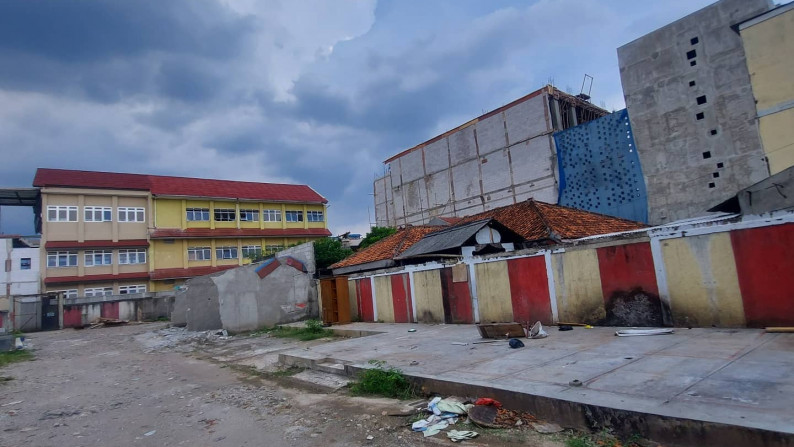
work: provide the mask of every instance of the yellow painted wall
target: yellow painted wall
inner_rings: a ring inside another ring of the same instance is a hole
[[[151,242],[151,247],[149,252],[150,258],[150,264],[153,264],[154,269],[184,268],[184,252],[185,248],[182,240],[175,240],[173,243],[169,244],[162,240],[155,240]]]
[[[483,263],[475,266],[479,315],[480,323],[503,322],[513,322],[513,317],[512,304],[510,292],[510,286],[506,261]]]
[[[552,266],[554,277],[559,318],[560,322],[585,323],[594,323],[606,316],[596,250],[583,250],[567,251],[563,253],[552,254]]]
[[[359,316],[359,311],[358,307],[357,298],[356,281],[352,279],[348,279],[348,297],[350,313],[351,320],[357,320]]]
[[[394,318],[393,301],[391,287],[391,280],[390,276],[382,276],[374,278],[377,310],[377,320],[388,323],[394,323]]]
[[[443,295],[441,283],[440,270],[429,270],[414,273],[414,293],[417,318],[419,322],[426,323],[444,323]]]
[[[794,50],[794,10],[790,10],[741,30],[741,32],[748,69],[758,112],[762,113],[794,101]],[[794,107],[771,114],[766,114],[759,119],[759,127],[764,148],[769,161],[770,174],[774,174],[794,165]]]
[[[758,23],[741,31],[745,54],[754,94],[757,101],[757,110],[764,110],[786,101],[794,100],[794,57],[791,57],[794,46],[794,9]]]
[[[769,115],[764,116],[759,119],[759,128],[763,144],[769,162],[770,174],[776,174],[794,165],[794,107],[789,109]],[[789,84],[794,84],[794,81],[790,81]]]
[[[713,325],[725,327],[745,325],[744,311],[729,233],[717,233],[712,235],[696,236],[667,240],[662,242],[662,249],[671,303],[671,308],[675,325],[680,326],[688,325],[706,327]]]
[[[184,211],[182,207],[182,200],[170,199],[155,199],[154,204],[156,212],[155,221],[157,228],[182,228],[183,215]]]
[[[173,291],[175,287],[179,286],[184,284],[185,280],[181,279],[177,279],[172,283],[167,283],[164,281],[152,281],[151,286],[151,290],[155,292]]]

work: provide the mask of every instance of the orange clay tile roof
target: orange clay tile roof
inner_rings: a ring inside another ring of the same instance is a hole
[[[392,259],[400,254],[428,234],[460,225],[489,218],[497,221],[529,241],[577,239],[584,237],[647,228],[644,224],[624,219],[529,199],[523,202],[494,209],[463,218],[449,217],[441,218],[450,222],[452,226],[423,226],[407,227],[369,247],[363,249],[351,256],[331,266],[333,269]]]
[[[528,241],[535,241],[547,239],[575,239],[584,237],[647,228],[644,224],[624,219],[529,199],[523,202],[494,209],[463,218],[461,223],[471,222],[488,218],[492,218],[522,236]]]
[[[449,227],[441,226],[410,226],[399,230],[394,234],[381,240],[370,246],[360,250],[351,256],[330,266],[333,269],[392,259],[416,243],[426,235]]]

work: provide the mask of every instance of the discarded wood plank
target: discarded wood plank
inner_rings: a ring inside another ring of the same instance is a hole
[[[794,333],[794,327],[768,327],[764,330],[768,333]]]

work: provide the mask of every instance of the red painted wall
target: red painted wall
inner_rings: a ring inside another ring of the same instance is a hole
[[[413,314],[411,298],[410,282],[408,274],[399,274],[390,276],[391,282],[394,316],[396,323],[408,323],[413,321]]]
[[[82,318],[82,306],[71,306],[67,307],[64,307],[63,321],[64,327],[79,327],[83,325]]]
[[[597,253],[604,300],[608,302],[615,292],[627,292],[639,288],[655,296],[659,295],[650,243],[645,242],[631,244],[598,248]]]
[[[507,264],[514,318],[518,322],[528,322],[533,323],[540,320],[543,324],[552,324],[553,322],[545,260],[543,256],[507,260]]]
[[[119,319],[119,302],[107,302],[101,304],[100,315],[104,318],[108,318]]]
[[[794,223],[760,228],[732,231],[731,238],[747,324],[750,327],[781,326],[794,326],[794,253]]]
[[[465,324],[474,323],[473,313],[471,299],[468,282],[452,282],[452,268],[445,268],[441,270],[441,276],[442,296],[446,323]]]
[[[365,278],[363,279],[356,280],[357,286],[357,297],[359,309],[359,314],[361,317],[362,321],[369,322],[374,322],[374,311],[372,299],[372,286],[370,278]]]

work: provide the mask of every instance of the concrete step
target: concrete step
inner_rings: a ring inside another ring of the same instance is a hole
[[[333,392],[345,387],[351,382],[351,379],[337,374],[314,370],[305,370],[291,377],[291,379],[298,385],[303,385],[314,390],[322,392]]]

